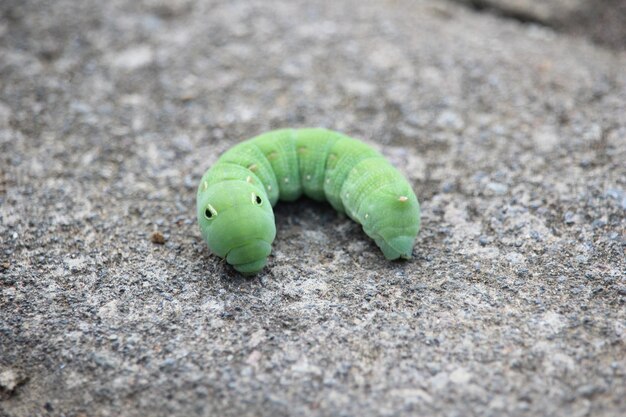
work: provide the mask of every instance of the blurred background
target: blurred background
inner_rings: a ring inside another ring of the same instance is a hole
[[[550,0],[546,1],[534,0],[455,0],[480,12],[486,12],[525,23],[535,24],[549,27],[557,31],[588,38],[599,45],[618,50],[624,50],[626,43],[626,29],[623,23],[626,15],[626,3],[622,0],[601,0],[597,1],[583,0]]]
[[[613,416],[626,414],[625,239],[626,209],[626,0],[323,0],[319,1],[115,0],[1,0],[0,5],[0,416],[269,415],[521,415]],[[383,152],[411,182],[422,204],[422,230],[411,262],[387,262],[357,225],[324,205],[305,200],[275,207],[278,233],[268,267],[257,278],[243,279],[205,249],[195,222],[195,189],[202,174],[224,150],[245,139],[273,128],[323,126],[359,138]]]

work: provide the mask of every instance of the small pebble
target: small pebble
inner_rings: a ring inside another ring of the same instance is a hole
[[[151,234],[150,239],[153,243],[158,244],[164,244],[166,241],[165,237],[161,232],[157,231],[156,231]]]

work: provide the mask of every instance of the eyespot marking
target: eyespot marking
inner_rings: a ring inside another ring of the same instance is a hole
[[[218,213],[217,212],[214,207],[210,204],[209,203],[205,209],[204,214],[204,215],[207,220],[211,220],[216,217]]]
[[[406,196],[400,196],[398,199],[398,201],[403,203],[407,201],[408,201],[408,197]]]
[[[257,193],[253,193],[255,192],[251,193],[251,200],[253,204],[258,205],[262,205],[262,201],[261,197],[256,194]]]

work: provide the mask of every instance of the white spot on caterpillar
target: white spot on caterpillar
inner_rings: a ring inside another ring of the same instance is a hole
[[[399,200],[397,201],[404,202],[408,201],[408,197],[406,196],[401,196],[397,199]]]
[[[285,183],[289,183],[289,178],[287,177],[285,177],[284,180]]]
[[[366,220],[369,216],[369,214],[366,213],[364,217]]]
[[[349,197],[349,193],[346,193],[345,196],[347,199]]]
[[[254,182],[253,181],[251,176],[247,176],[246,181],[246,182],[250,183]]]
[[[202,190],[205,191],[208,187],[208,183],[207,181],[203,181],[202,186]]]
[[[306,175],[306,180],[311,180],[311,175]]]
[[[252,164],[248,166],[248,169],[253,172],[258,168],[256,164]]]
[[[270,192],[272,188],[271,185],[267,185],[268,192],[269,190]]]
[[[330,183],[330,179],[326,179],[325,183],[326,181],[326,184],[328,184]]]

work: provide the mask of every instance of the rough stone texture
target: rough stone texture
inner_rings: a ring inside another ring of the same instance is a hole
[[[553,28],[559,31],[588,38],[599,44],[618,50],[626,50],[626,0],[454,0],[460,3],[481,10],[516,20],[535,23]]]
[[[626,56],[585,41],[442,1],[157,1],[35,1],[5,0],[0,7],[0,416],[198,416],[363,416],[422,415],[616,416],[626,414],[626,282],[625,277],[626,143]],[[423,204],[423,227],[412,262],[388,263],[358,226],[326,206],[305,200],[276,207],[278,235],[268,269],[255,279],[244,279],[206,251],[194,221],[195,182],[220,153],[244,138],[280,126],[324,126],[344,131],[380,148],[410,178]]]
[[[606,3],[613,0],[456,0],[459,2],[467,4],[478,9],[485,8],[491,8],[496,11],[499,10],[503,13],[524,19],[524,17],[545,22],[557,20],[562,17],[583,9],[589,4],[595,2]]]

